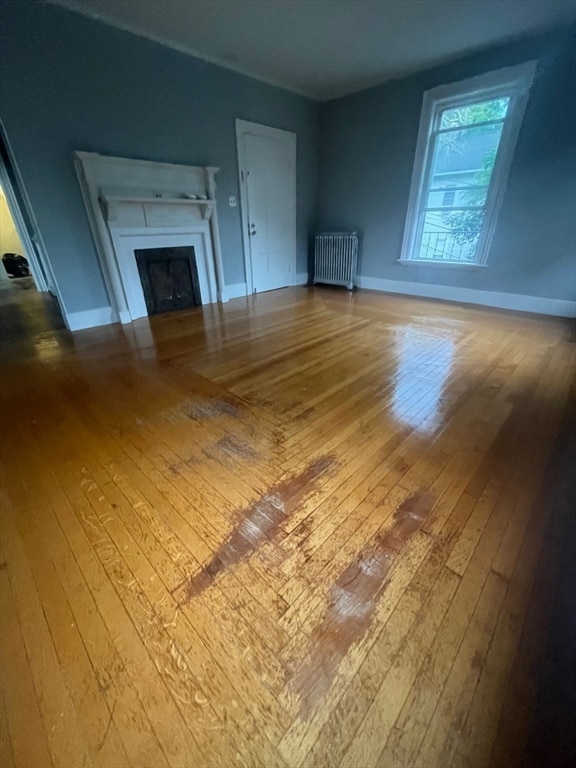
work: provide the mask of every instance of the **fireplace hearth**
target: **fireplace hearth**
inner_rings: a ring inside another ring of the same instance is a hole
[[[181,246],[140,249],[134,251],[149,316],[150,315],[185,309],[201,304],[201,298],[194,246]]]

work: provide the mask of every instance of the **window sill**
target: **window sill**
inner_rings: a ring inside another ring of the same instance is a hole
[[[487,268],[487,264],[466,263],[460,262],[446,262],[411,259],[398,259],[396,262],[403,266],[423,266],[435,268],[455,268],[459,270],[474,271],[481,270]]]

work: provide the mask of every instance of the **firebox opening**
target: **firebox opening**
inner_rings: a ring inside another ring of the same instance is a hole
[[[194,246],[180,246],[143,249],[134,250],[147,308],[149,315],[189,308],[201,304],[201,298]]]

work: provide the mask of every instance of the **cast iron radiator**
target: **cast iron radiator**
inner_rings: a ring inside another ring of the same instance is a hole
[[[358,257],[358,237],[356,232],[344,233],[336,232],[318,233],[315,238],[314,283],[322,283],[346,286],[350,291],[354,288],[356,280]]]

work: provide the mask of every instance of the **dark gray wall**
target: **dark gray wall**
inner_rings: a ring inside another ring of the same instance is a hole
[[[321,229],[358,230],[364,236],[360,271],[363,276],[572,300],[576,298],[575,250],[576,154],[576,107],[574,47],[573,33],[527,39],[324,104],[321,111],[321,149],[318,224]],[[535,58],[540,62],[517,145],[506,192],[488,259],[488,268],[464,272],[457,268],[407,267],[396,263],[400,255],[423,94],[427,89]]]
[[[318,105],[313,102],[56,7],[34,2],[3,2],[0,38],[0,115],[42,234],[68,312],[87,310],[109,304],[72,161],[72,152],[77,149],[127,157],[195,165],[214,165],[222,168],[218,175],[219,217],[226,284],[245,281],[239,208],[228,207],[228,195],[239,197],[235,136],[236,117],[296,132],[298,144],[297,271],[306,271],[308,235],[314,224],[317,190],[318,150]]]

